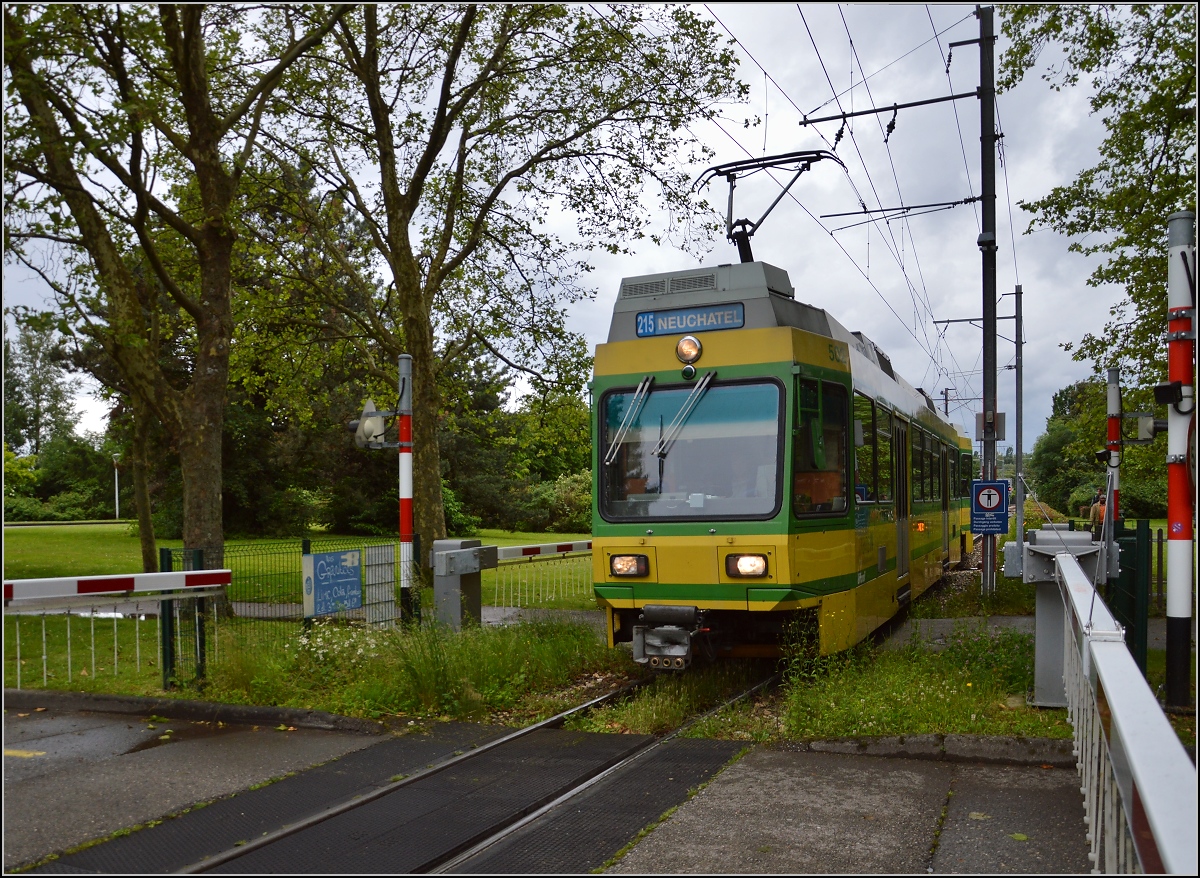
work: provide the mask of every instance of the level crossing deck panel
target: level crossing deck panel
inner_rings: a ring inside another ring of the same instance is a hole
[[[531,810],[648,742],[646,735],[611,735],[545,729],[401,788],[395,792],[214,868],[219,873],[289,873],[392,874],[416,872],[447,851],[459,849],[504,823],[515,813]]]
[[[450,870],[462,874],[582,874],[600,867],[637,836],[641,830],[657,821],[666,811],[685,802],[693,790],[710,780],[745,744],[741,742],[700,739],[675,739],[652,751],[628,767],[516,833]]]
[[[384,738],[377,744],[264,786],[222,799],[159,824],[62,857],[32,872],[51,873],[163,874],[173,872],[246,841],[251,840],[385,784],[398,774],[412,774],[452,755],[455,751],[476,746],[511,731],[505,728],[453,723],[436,723],[423,733]]]

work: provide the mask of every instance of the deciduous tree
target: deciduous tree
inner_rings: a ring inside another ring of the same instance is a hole
[[[62,339],[47,321],[34,318],[18,321],[15,345],[9,339],[9,323],[7,312],[4,324],[4,435],[6,444],[16,453],[39,454],[44,444],[57,434],[70,434],[79,420],[72,401],[78,383],[66,373]]]
[[[1064,345],[1079,360],[1092,362],[1099,375],[1107,366],[1120,365],[1128,378],[1145,387],[1165,379],[1165,358],[1161,338],[1166,316],[1166,218],[1173,212],[1196,209],[1197,150],[1196,5],[1168,3],[1164,4],[1016,4],[999,6],[1004,33],[1013,43],[1001,59],[1000,88],[1010,89],[1035,68],[1055,90],[1074,87],[1084,78],[1092,85],[1091,110],[1101,116],[1106,132],[1097,164],[1080,172],[1072,182],[1034,200],[1018,203],[1033,214],[1030,227],[1050,227],[1071,237],[1070,251],[1105,258],[1088,279],[1092,286],[1114,284],[1124,288],[1126,298],[1114,307],[1102,334],[1087,334],[1080,342]]]
[[[8,4],[4,5],[5,103],[5,255],[40,271],[59,297],[59,307],[73,329],[99,346],[118,371],[134,402],[133,411],[160,421],[179,451],[184,485],[184,541],[187,546],[222,547],[221,445],[233,320],[230,267],[238,243],[233,224],[244,169],[258,147],[260,132],[285,71],[323,38],[347,9],[332,7],[272,52],[254,35],[273,10],[242,5]],[[163,344],[177,341],[181,371],[164,370]],[[55,248],[59,268],[47,270],[37,259],[38,246]]]
[[[581,337],[564,332],[564,306],[587,292],[579,280],[588,269],[584,252],[594,246],[619,254],[653,233],[648,205],[657,201],[663,213],[680,222],[695,216],[689,162],[707,156],[686,127],[745,94],[735,77],[736,56],[720,45],[710,26],[682,7],[530,5],[365,5],[341,20],[333,39],[288,74],[296,128],[273,142],[283,164],[312,168],[319,178],[320,198],[298,200],[292,207],[309,232],[305,245],[338,258],[352,292],[314,286],[339,334],[359,345],[361,362],[381,381],[393,378],[397,354],[413,355],[415,511],[418,531],[428,540],[444,535],[436,414],[441,410],[439,371],[447,362],[486,354],[540,381],[579,388],[589,363]],[[281,45],[325,13],[321,7],[295,7],[278,35]],[[354,215],[362,234],[348,241],[325,218],[331,204]],[[365,245],[373,258],[366,269],[354,257]]]

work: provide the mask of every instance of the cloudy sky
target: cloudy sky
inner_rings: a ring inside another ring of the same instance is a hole
[[[854,118],[836,150],[847,171],[826,160],[797,180],[752,240],[755,257],[788,270],[799,300],[824,309],[851,331],[861,331],[889,354],[898,372],[941,402],[943,388],[951,388],[950,416],[972,437],[982,389],[982,330],[977,326],[933,322],[982,316],[982,260],[976,243],[983,217],[975,204],[884,222],[864,222],[866,216],[827,217],[868,208],[889,208],[960,200],[981,193],[979,101],[972,98],[899,111],[892,134],[885,136],[892,113]],[[973,5],[700,4],[698,5],[695,10],[716,20],[719,32],[737,41],[741,76],[752,88],[749,105],[729,109],[722,124],[693,129],[716,151],[715,164],[809,149],[831,149],[841,123],[800,126],[802,117],[815,118],[975,91],[979,83],[979,48],[972,44],[951,49],[949,43],[979,38]],[[997,99],[998,129],[1003,133],[1001,161],[997,162],[997,292],[1010,294],[1019,282],[1024,291],[1024,451],[1044,429],[1054,391],[1090,374],[1090,365],[1074,362],[1058,345],[1100,330],[1119,291],[1088,288],[1089,259],[1067,252],[1068,240],[1050,231],[1024,235],[1030,217],[1015,204],[1042,196],[1096,161],[1104,126],[1089,114],[1085,88],[1056,93],[1035,75]],[[597,300],[574,306],[572,328],[602,343],[621,277],[696,266],[694,258],[676,250],[648,248],[632,259],[597,259]],[[998,408],[1007,414],[1006,446],[1015,444],[1015,373],[1014,320],[1000,320]],[[738,181],[734,215],[757,221],[791,175],[775,171]],[[701,261],[706,265],[739,261],[735,246],[721,239]],[[723,209],[728,188],[718,179],[709,200]],[[1014,314],[1012,295],[1000,299],[998,315]],[[763,121],[749,130],[740,123],[749,115]],[[995,65],[1006,43],[1000,37]]]
[[[798,299],[826,310],[850,330],[862,331],[889,354],[897,371],[938,400],[950,388],[952,418],[971,436],[982,390],[981,328],[964,323],[940,325],[933,321],[981,317],[981,258],[976,242],[982,223],[977,205],[967,205],[885,222],[864,222],[865,216],[828,216],[860,210],[957,201],[981,193],[979,102],[973,98],[899,111],[892,133],[884,135],[893,114],[853,118],[836,150],[847,170],[823,161],[797,181],[752,239],[755,257],[788,270]],[[714,164],[808,149],[831,149],[840,122],[802,127],[799,120],[972,92],[979,84],[979,47],[948,45],[980,35],[973,5],[738,4],[695,5],[696,12],[714,19],[719,32],[736,42],[741,76],[750,86],[750,103],[726,109],[724,121],[692,130],[716,152]],[[998,291],[1003,294],[1023,285],[1025,326],[1025,452],[1044,429],[1054,391],[1090,374],[1090,366],[1072,361],[1059,345],[1100,329],[1119,291],[1086,286],[1092,263],[1067,251],[1068,241],[1052,232],[1024,233],[1029,218],[1015,203],[1039,197],[1096,161],[1104,126],[1089,114],[1085,89],[1054,92],[1035,75],[996,100],[1003,149],[997,167]],[[648,245],[632,258],[595,257],[597,298],[572,306],[569,324],[593,345],[603,342],[621,277],[696,267],[696,259],[675,249]],[[790,175],[774,171],[739,181],[734,216],[758,220]],[[1013,320],[1000,320],[998,406],[1008,417],[1006,446],[1015,444],[1014,371]],[[5,304],[37,304],[36,284],[6,265]],[[83,397],[84,429],[103,430],[104,404]],[[720,239],[699,264],[737,262],[735,246]],[[728,191],[719,179],[709,193],[710,201],[723,207]],[[1013,314],[1012,295],[1000,301],[999,315]],[[761,120],[757,126],[743,127],[748,116]],[[996,67],[1006,42],[1000,37]]]

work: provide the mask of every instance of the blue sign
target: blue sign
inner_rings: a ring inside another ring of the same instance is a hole
[[[972,480],[971,485],[971,532],[977,535],[1007,535],[1009,528],[1008,517],[1009,495],[1009,486],[1006,480]]]
[[[304,585],[304,617],[319,616],[362,607],[361,550],[303,555],[302,562]]]
[[[741,328],[745,325],[744,305],[740,302],[727,304],[672,310],[640,312],[636,315],[636,333],[638,337],[648,337],[686,332],[711,331]]]

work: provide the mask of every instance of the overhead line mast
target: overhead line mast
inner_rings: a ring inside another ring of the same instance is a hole
[[[805,117],[799,124],[807,125],[825,121],[843,120],[855,116],[895,112],[901,108],[908,108],[968,97],[977,97],[980,102],[981,133],[982,209],[982,230],[977,240],[982,259],[983,338],[983,450],[981,479],[989,481],[996,477],[997,399],[997,372],[996,339],[997,335],[996,224],[996,145],[998,138],[995,128],[994,7],[977,7],[975,14],[980,24],[980,36],[976,39],[951,43],[950,48],[978,43],[980,51],[980,85],[976,93],[965,93],[812,119]],[[994,594],[996,581],[996,536],[984,534],[982,550],[982,592],[988,596]]]

